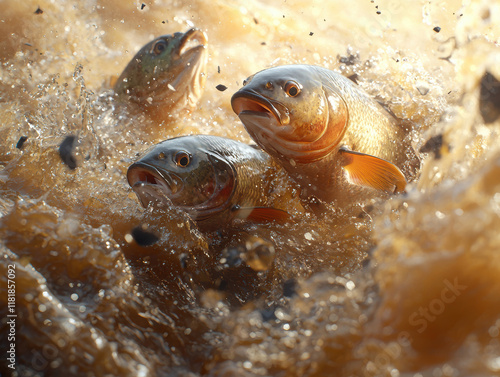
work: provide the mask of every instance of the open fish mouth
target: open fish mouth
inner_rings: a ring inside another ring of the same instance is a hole
[[[282,125],[289,123],[289,118],[288,113],[284,107],[284,106],[274,101],[272,101],[261,95],[257,92],[253,90],[246,90],[243,88],[234,94],[231,99],[232,110],[240,117],[244,114],[257,114],[264,116],[274,117],[279,124]],[[283,110],[280,112],[277,106],[283,107]]]
[[[179,55],[183,55],[187,52],[193,49],[201,48],[205,48],[208,42],[206,34],[202,31],[196,28],[192,28],[185,33],[184,34],[181,39],[179,47]]]
[[[184,98],[189,107],[194,107],[201,96],[205,85],[206,75],[204,72],[206,67],[208,55],[207,50],[207,45],[208,41],[205,33],[198,29],[192,28],[183,35],[179,43],[177,59],[175,58],[170,69],[170,73],[162,80],[158,80],[154,85],[158,87],[156,95],[153,100],[154,104],[162,104],[170,98],[170,101],[174,102],[178,99]]]
[[[291,126],[281,126],[278,120],[271,110],[263,107],[263,110],[253,103],[238,103],[232,108],[240,111],[238,115],[248,133],[249,133],[256,143],[269,153],[281,156],[288,160],[294,160],[295,162],[308,163],[322,159],[332,152],[335,146],[327,145],[323,145],[319,142],[312,142],[289,139],[286,133],[291,131]],[[243,110],[239,107],[244,105],[246,106]]]
[[[170,173],[166,173],[151,165],[141,162],[137,162],[129,167],[127,174],[128,182],[138,197],[144,207],[147,207],[150,202],[156,200],[161,202],[174,199],[182,190],[182,180],[178,177]]]
[[[269,100],[253,90],[248,90],[242,89],[234,94],[231,100],[233,110],[238,116],[253,139],[264,149],[271,153],[280,155],[288,159],[308,160],[311,152],[309,149],[310,143],[293,140],[289,140],[287,134],[293,133],[293,129],[289,124],[289,117],[288,112],[284,106],[278,102]],[[284,110],[281,111],[277,108],[281,106]]]

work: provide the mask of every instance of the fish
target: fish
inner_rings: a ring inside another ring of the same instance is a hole
[[[254,141],[280,163],[300,185],[304,196],[331,203],[359,200],[371,194],[395,193],[404,192],[408,180],[415,176],[419,161],[410,143],[408,130],[401,126],[388,111],[353,82],[340,74],[322,67],[310,65],[283,65],[262,70],[246,79],[243,86],[231,98],[232,109],[238,116]]]
[[[206,135],[192,135],[173,138],[159,143],[148,149],[142,157],[128,168],[127,179],[142,205],[146,208],[156,201],[177,207],[186,212],[196,223],[201,231],[217,230],[231,225],[237,219],[255,222],[267,222],[276,221],[281,223],[290,221],[296,210],[302,211],[298,197],[300,193],[293,181],[287,182],[288,174],[278,165],[274,163],[269,155],[260,149],[228,138]],[[290,206],[296,196],[297,207]]]
[[[114,86],[114,91],[120,100],[135,104],[150,114],[152,118],[160,121],[167,119],[173,107],[186,108],[194,108],[202,94],[206,80],[207,48],[207,36],[202,30],[192,28],[184,33],[179,32],[158,37],[141,48],[128,64],[117,80]]]

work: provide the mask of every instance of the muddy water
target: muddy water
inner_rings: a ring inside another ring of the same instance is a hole
[[[161,1],[137,3],[113,1],[3,1],[0,19],[0,224],[2,262],[0,266],[2,371],[19,376],[58,376],[62,375],[179,376],[443,376],[498,375],[500,371],[500,149],[499,145],[500,117],[500,6],[490,1],[407,2],[366,1],[354,3],[314,1]],[[305,216],[292,225],[239,223],[235,228],[213,233],[201,233],[186,215],[168,206],[145,212],[127,185],[125,172],[137,155],[155,142],[178,135],[206,133],[251,141],[230,108],[230,98],[248,75],[272,65],[298,63],[318,64],[355,77],[360,86],[391,109],[396,116],[412,123],[415,150],[421,150],[422,166],[419,179],[410,185],[405,195],[348,208],[330,208],[323,217]],[[110,84],[141,46],[158,35],[187,30],[192,24],[204,30],[210,39],[206,89],[195,111],[179,110],[161,125],[115,101]],[[9,270],[15,270],[15,370],[8,369],[9,330],[7,306]],[[64,164],[59,155],[59,145],[69,136],[75,137],[74,154]],[[243,246],[250,237],[272,248],[263,256]],[[223,93],[214,88],[220,83],[228,87]]]

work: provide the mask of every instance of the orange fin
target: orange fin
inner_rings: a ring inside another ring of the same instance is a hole
[[[400,169],[393,164],[387,161],[377,157],[357,152],[350,151],[341,148],[339,152],[343,159],[343,168],[347,173],[349,181],[354,184],[393,193],[398,193],[403,192],[406,186],[406,180]]]
[[[237,212],[236,217],[242,219],[246,219],[251,221],[260,222],[269,222],[273,221],[284,222],[288,221],[292,218],[289,213],[283,210],[269,207],[241,207],[237,208]]]
[[[105,80],[105,82],[108,86],[109,85],[110,88],[113,88],[118,80],[118,76],[117,75],[113,75],[109,77]]]

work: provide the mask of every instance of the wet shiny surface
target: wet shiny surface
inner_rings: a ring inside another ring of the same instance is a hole
[[[363,2],[352,6],[334,2],[326,9],[321,1],[274,1],[269,4],[217,1],[123,3],[111,0],[78,2],[5,2],[0,24],[0,213],[1,262],[0,267],[1,346],[5,345],[8,265],[16,265],[16,372],[18,376],[100,375],[143,376],[354,376],[488,376],[500,373],[500,259],[500,164],[498,103],[500,8],[487,1],[476,1],[462,8],[460,2],[424,3]],[[211,233],[200,232],[186,214],[168,206],[145,212],[126,182],[126,170],[139,154],[160,140],[184,134],[210,134],[251,141],[230,106],[230,97],[248,76],[273,64],[319,64],[355,78],[361,87],[415,127],[413,142],[423,161],[420,177],[407,188],[407,194],[363,206],[332,208],[320,217],[306,216],[289,225],[241,223],[234,229]],[[196,110],[174,113],[169,127],[162,127],[144,114],[134,115],[116,105],[110,84],[140,47],[157,36],[187,29],[192,23],[207,33],[210,43],[205,92]],[[215,87],[222,84],[229,88],[222,92]]]

